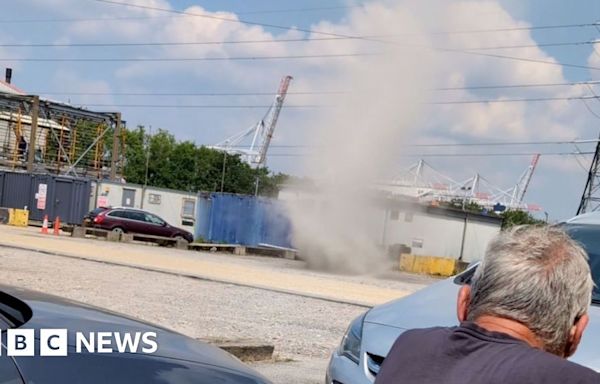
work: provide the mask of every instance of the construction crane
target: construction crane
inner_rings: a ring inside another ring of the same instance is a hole
[[[521,176],[518,182],[515,186],[513,192],[513,196],[512,203],[518,205],[523,204],[524,197],[529,185],[534,172],[537,166],[541,154],[535,154],[530,165]]]
[[[267,154],[278,120],[279,116],[285,100],[290,83],[293,78],[289,75],[282,78],[276,97],[274,101],[263,118],[257,124],[218,143],[210,148],[223,151],[229,154],[240,155],[242,159],[251,165],[257,168],[264,167],[267,159]],[[252,137],[251,143],[247,147],[242,144],[248,137]]]

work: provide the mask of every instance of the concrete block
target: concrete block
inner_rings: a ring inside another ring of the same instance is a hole
[[[188,248],[188,242],[185,240],[179,240],[179,238],[176,242],[175,247],[178,249],[183,249],[187,250]]]
[[[203,340],[218,347],[235,356],[243,362],[252,362],[269,360],[273,359],[274,345],[265,343],[257,340],[225,340],[210,339],[206,340]]]
[[[121,238],[120,234],[115,232],[107,232],[107,240],[110,241],[115,242],[119,242]]]
[[[133,234],[126,233],[122,233],[124,234],[121,234],[121,238],[120,241],[123,242],[127,243],[132,242],[134,238]]]
[[[407,254],[401,254],[399,262],[399,269],[402,271],[414,273],[448,277],[452,276],[464,268],[464,263],[452,258],[448,258],[432,256],[426,256]]]
[[[234,247],[234,254],[236,255],[245,256],[246,254],[246,247],[241,246],[238,246]]]
[[[22,227],[27,227],[28,225],[29,210],[19,209],[11,209],[13,208],[9,209],[9,225],[17,226]]]
[[[283,257],[286,259],[291,260],[295,260],[296,258],[296,253],[295,251],[285,250],[283,254]]]
[[[71,234],[72,237],[80,238],[84,238],[86,234],[86,229],[85,227],[75,226],[72,231]]]

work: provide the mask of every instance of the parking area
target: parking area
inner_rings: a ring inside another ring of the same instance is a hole
[[[272,258],[205,253],[130,244],[114,244],[102,241],[38,236],[33,230],[11,230],[0,235],[0,263],[3,272],[2,283],[42,291],[105,308],[161,325],[195,338],[229,340],[251,339],[275,345],[275,360],[252,365],[276,383],[321,383],[329,354],[337,345],[349,322],[367,308],[354,302],[370,298],[374,301],[386,300],[389,295],[401,296],[425,286],[436,280],[426,277],[391,272],[380,276],[341,276],[305,270],[304,262]],[[135,260],[142,267],[118,265],[112,261],[129,253],[137,255]],[[161,261],[174,270],[155,271],[142,262],[144,258]],[[176,267],[182,269],[191,266],[200,268],[198,276],[174,272]],[[105,260],[92,260],[93,254],[85,254],[90,246],[105,254]],[[8,243],[18,237],[28,239],[17,249]],[[349,288],[347,295],[328,291],[332,287]],[[296,289],[283,289],[280,280],[296,285]],[[216,271],[230,276],[220,282]],[[362,288],[367,296],[354,292]],[[266,281],[264,275],[278,278]],[[90,259],[76,257],[77,252]],[[236,281],[237,275],[246,277]],[[65,256],[60,256],[60,245]]]

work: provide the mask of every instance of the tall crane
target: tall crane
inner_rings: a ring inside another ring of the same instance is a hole
[[[515,186],[513,190],[513,199],[512,203],[518,205],[522,204],[529,185],[532,177],[539,161],[540,154],[535,154],[532,159],[531,163],[529,166],[521,176],[518,182]]]
[[[267,154],[278,120],[279,116],[285,100],[292,77],[288,75],[282,78],[277,94],[274,101],[263,118],[257,123],[251,127],[228,138],[209,148],[211,148],[223,151],[229,154],[241,155],[242,160],[257,168],[264,167],[267,159]],[[249,147],[243,147],[242,142],[249,137],[253,137]]]

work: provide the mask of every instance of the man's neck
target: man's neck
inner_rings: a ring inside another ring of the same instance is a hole
[[[543,350],[544,345],[535,335],[531,330],[524,325],[516,321],[509,319],[492,316],[484,315],[477,318],[474,322],[480,327],[491,332],[497,332],[506,334],[514,338],[525,342],[534,348],[541,349]]]

